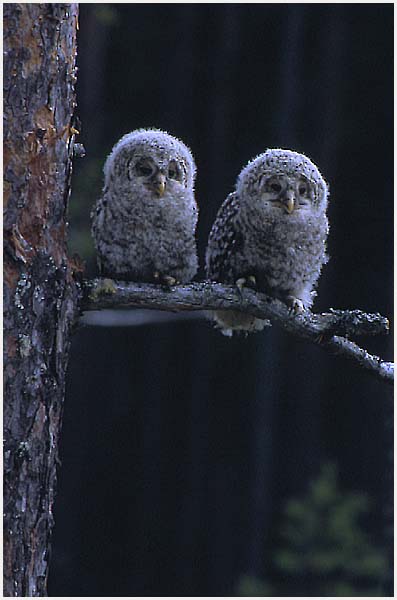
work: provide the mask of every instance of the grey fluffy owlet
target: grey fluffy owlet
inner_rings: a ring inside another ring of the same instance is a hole
[[[179,140],[165,132],[154,129],[140,129],[124,135],[113,148],[104,165],[104,186],[102,195],[92,211],[92,232],[97,252],[101,274],[112,278],[150,282],[158,281],[170,284],[190,281],[197,272],[198,265],[195,235],[198,211],[194,196],[195,164],[190,150]]]
[[[328,221],[326,215],[328,188],[318,169],[309,158],[296,152],[280,149],[270,149],[250,162],[241,172],[238,178],[235,191],[228,196],[220,208],[210,234],[206,254],[206,270],[208,279],[229,284],[254,285],[257,289],[282,300],[297,310],[311,307],[315,294],[313,290],[318,279],[323,265],[327,262],[326,243],[328,232]],[[254,331],[264,329],[265,321],[233,311],[216,311],[212,316],[225,335],[232,335],[234,331]]]

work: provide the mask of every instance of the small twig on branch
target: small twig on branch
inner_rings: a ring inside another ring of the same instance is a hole
[[[371,314],[358,310],[332,310],[327,313],[317,314],[307,311],[294,315],[284,303],[279,300],[247,288],[242,292],[235,287],[211,282],[195,283],[167,288],[160,285],[131,282],[123,282],[106,279],[97,279],[83,282],[83,290],[82,311],[134,307],[162,310],[174,312],[187,311],[237,310],[279,325],[291,334],[313,342],[332,353],[355,360],[357,364],[385,382],[392,384],[394,380],[394,363],[384,361],[361,348],[344,336],[354,335],[358,336],[387,334],[389,330],[389,320],[378,313]]]

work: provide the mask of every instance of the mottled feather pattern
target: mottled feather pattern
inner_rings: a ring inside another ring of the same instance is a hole
[[[238,200],[237,195],[234,191],[226,199],[219,210],[216,220],[212,228],[206,253],[206,261],[207,277],[211,279],[228,283],[234,283],[234,280],[230,279],[230,274],[229,263],[242,241],[242,237],[239,233],[235,218],[238,213]]]
[[[327,262],[326,243],[328,232],[327,208],[328,188],[316,165],[307,156],[289,150],[271,149],[253,159],[240,171],[235,188],[221,205],[210,233],[206,253],[206,278],[228,284],[249,285],[286,302],[296,311],[311,308],[315,293],[315,288],[323,266]],[[114,278],[146,281],[189,282],[196,274],[198,267],[195,233],[199,211],[193,194],[196,169],[191,152],[181,141],[160,130],[138,130],[124,136],[113,148],[104,166],[105,179],[103,192],[92,212],[92,228],[101,274]],[[265,321],[234,311],[216,311],[211,315],[224,334],[257,331],[265,326]]]
[[[326,214],[328,188],[316,166],[304,155],[288,150],[269,150],[248,163],[238,177],[235,192],[229,195],[219,210],[209,237],[206,255],[207,278],[229,284],[238,281],[255,282],[258,290],[279,298],[295,307],[310,308],[315,296],[314,289],[321,272],[322,266],[327,262],[326,243],[328,232],[328,222]],[[237,331],[251,332],[263,329],[264,322],[233,311],[217,311],[212,315],[225,336]]]
[[[190,281],[197,272],[198,264],[195,234],[198,215],[198,210],[194,195],[195,165],[191,152],[181,141],[162,131],[153,129],[134,131],[122,137],[112,150],[104,165],[105,182],[103,192],[92,212],[92,232],[97,252],[99,266],[102,274],[119,279],[143,281],[160,281],[165,278],[183,283]]]

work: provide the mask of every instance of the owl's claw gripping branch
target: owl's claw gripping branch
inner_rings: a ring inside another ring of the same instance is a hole
[[[378,357],[370,354],[350,340],[347,336],[378,335],[387,334],[390,328],[388,319],[377,313],[368,313],[358,310],[339,310],[331,309],[326,313],[313,313],[308,310],[291,317],[290,307],[279,300],[245,287],[243,299],[236,286],[210,282],[202,282],[176,286],[171,289],[164,289],[163,285],[96,279],[82,282],[83,293],[81,311],[88,311],[115,308],[135,307],[168,311],[191,311],[236,310],[261,319],[267,319],[280,326],[289,333],[312,342],[334,354],[354,360],[357,364],[374,375],[379,379],[390,384],[394,383],[394,363],[384,361]]]
[[[180,282],[174,277],[169,275],[160,274],[157,270],[153,275],[154,280],[159,283],[168,288],[176,285]]]
[[[162,283],[168,288],[177,285],[178,282],[176,278],[172,276],[167,275],[163,275],[161,279]]]
[[[98,285],[94,287],[91,292],[91,296],[90,297],[91,301],[96,301],[100,297],[114,294],[117,290],[115,284],[113,280],[109,278],[104,278],[99,280],[98,281]]]
[[[304,303],[298,298],[296,298],[292,296],[288,296],[286,300],[290,308],[290,312],[293,314],[299,314],[305,311]]]
[[[236,284],[237,288],[241,291],[245,285],[246,283],[246,278],[240,278],[236,280]]]

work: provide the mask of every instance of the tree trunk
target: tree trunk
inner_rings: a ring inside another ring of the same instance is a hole
[[[56,471],[67,362],[72,326],[76,315],[79,293],[66,252],[67,206],[69,195],[74,133],[71,120],[75,105],[77,4],[4,4],[4,242],[4,555],[4,596],[46,596],[50,538],[53,522],[52,512],[56,485]]]

